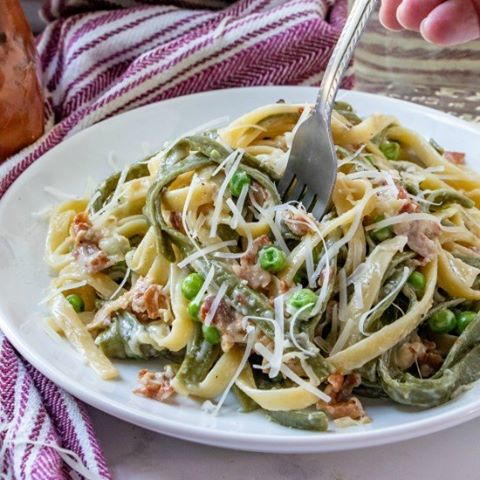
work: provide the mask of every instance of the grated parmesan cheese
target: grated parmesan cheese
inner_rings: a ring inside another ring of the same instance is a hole
[[[399,292],[400,289],[396,288],[391,292],[372,308],[366,312],[362,314],[358,322],[359,326],[359,330],[364,336],[368,336],[371,334],[365,331],[365,324],[370,316],[380,308],[386,303],[393,297],[395,297]],[[403,286],[408,277],[410,272],[408,267],[404,267],[404,270],[400,279],[399,285]]]
[[[339,296],[339,305],[338,314],[339,326],[346,320],[345,318],[347,307],[347,302],[348,298],[347,293],[347,285],[346,272],[343,267],[338,274]]]
[[[245,251],[238,253],[227,252],[225,253],[221,252],[217,252],[215,255],[216,257],[228,259],[236,259],[245,256],[248,251],[252,248],[253,244],[253,238],[251,232],[248,228],[246,223],[242,215],[238,210],[236,206],[230,197],[226,202],[232,212],[234,216],[233,218],[237,218],[239,223],[243,228],[246,234],[247,240],[247,245]]]
[[[289,336],[292,343],[298,350],[309,356],[315,353],[302,347],[298,342],[295,335],[295,326],[297,321],[300,317],[301,314],[309,308],[313,307],[314,305],[312,302],[296,310],[294,314],[290,320],[289,332]]]
[[[215,271],[214,267],[212,266],[209,271],[203,283],[201,288],[195,297],[192,302],[195,303],[199,305],[201,302],[205,294],[208,290],[211,283],[212,282]]]
[[[406,212],[380,221],[369,225],[365,227],[365,231],[369,231],[374,229],[378,229],[390,226],[395,224],[414,221],[421,221],[423,220],[432,221],[440,225],[440,219],[433,215],[426,213],[410,213]]]
[[[280,227],[276,223],[274,220],[275,212],[278,207],[279,206],[265,209],[258,204],[255,200],[252,194],[250,192],[249,197],[251,202],[254,207],[258,212],[260,214],[260,218],[265,221],[268,225],[271,231],[274,236],[278,246],[288,254],[291,253],[281,233]]]
[[[273,357],[275,357],[272,361],[273,365],[271,365],[276,372],[274,375],[269,372],[269,377],[272,378],[276,376],[280,370],[283,354],[285,344],[284,339],[284,327],[283,304],[283,297],[280,305],[275,305],[275,314],[277,317],[277,309],[282,308],[282,312],[278,314],[282,318],[271,319],[271,318],[255,316],[245,316],[244,321],[248,322],[248,320],[255,320],[266,321],[272,323],[274,330],[274,352]],[[279,296],[279,298],[284,296]],[[277,303],[280,301],[278,299]]]
[[[314,274],[315,278],[317,278],[324,267],[328,258],[332,258],[337,255],[341,248],[345,245],[352,239],[360,225],[363,217],[360,213],[365,207],[370,199],[373,195],[387,191],[391,187],[379,187],[368,192],[358,204],[354,207],[357,211],[353,221],[350,226],[346,234],[332,245],[326,249],[324,254],[318,264]]]
[[[247,340],[245,349],[241,360],[234,374],[230,380],[227,386],[215,407],[212,412],[213,415],[217,415],[223,404],[229,392],[236,381],[242,372],[244,368],[247,363],[251,353],[253,349],[254,343],[256,339],[256,332],[254,327],[250,326],[247,329]]]
[[[199,251],[193,253],[186,257],[180,262],[178,264],[179,268],[183,268],[185,267],[197,259],[208,254],[215,252],[223,248],[231,246],[236,245],[236,240],[227,240],[201,248]]]
[[[239,214],[235,214],[234,218],[232,221],[232,226],[231,224],[232,229],[236,229],[238,226],[239,221],[242,217],[241,213],[244,207],[244,205],[249,188],[249,186],[248,185],[244,185],[240,194],[238,198],[237,203],[235,206],[238,213]]]
[[[310,383],[307,382],[300,377],[296,374],[288,367],[286,365],[282,365],[281,372],[288,378],[294,382],[303,389],[327,403],[330,403],[331,397],[320,390]],[[272,358],[272,353],[261,343],[257,342],[254,347],[255,351],[270,362]]]
[[[194,237],[194,236],[190,230],[187,219],[188,219],[188,210],[193,194],[194,188],[198,182],[198,176],[196,172],[195,172],[191,180],[187,193],[184,205],[182,211],[182,225],[185,232],[187,236],[197,251],[200,251],[201,249]]]
[[[275,328],[274,347],[274,351],[271,362],[270,367],[269,377],[272,378],[276,377],[280,371],[284,347],[284,296],[280,295],[274,298],[275,323],[274,321]]]
[[[223,198],[225,194],[226,189],[230,181],[238,168],[238,167],[243,156],[243,150],[234,150],[227,158],[231,159],[232,164],[225,176],[225,177],[217,193],[215,200],[215,206],[213,214],[211,218],[210,234],[210,238],[214,238],[217,233],[217,227],[223,204]]]
[[[228,288],[228,286],[227,282],[223,282],[215,296],[210,308],[204,321],[205,326],[206,325],[210,325],[223,298]]]
[[[127,268],[127,269],[124,277],[120,283],[117,288],[112,294],[109,299],[110,300],[112,300],[116,298],[117,296],[122,290],[124,286],[128,280],[132,271],[130,267]]]

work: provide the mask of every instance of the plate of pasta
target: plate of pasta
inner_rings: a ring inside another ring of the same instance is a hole
[[[332,131],[338,159],[337,179],[328,213],[318,220],[309,213],[314,202],[282,202],[275,185],[284,170],[295,129],[309,114],[316,90],[308,87],[260,87],[210,92],[182,97],[143,107],[100,123],[68,139],[34,164],[15,182],[0,203],[0,326],[19,351],[48,377],[87,403],[138,425],[184,439],[245,450],[284,452],[329,451],[385,443],[421,435],[466,421],[480,414],[480,314],[480,186],[479,131],[472,125],[436,111],[394,99],[356,92],[341,92],[333,114]]]

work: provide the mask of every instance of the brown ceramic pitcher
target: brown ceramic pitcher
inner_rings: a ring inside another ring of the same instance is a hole
[[[44,113],[42,93],[38,76],[36,63],[37,57],[33,36],[18,0],[0,0],[0,162],[27,145],[31,144],[43,133],[44,123]]]

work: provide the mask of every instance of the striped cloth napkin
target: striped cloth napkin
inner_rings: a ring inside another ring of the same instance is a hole
[[[19,153],[0,166],[0,198],[20,174],[43,154],[67,137],[103,119],[145,104],[189,93],[238,86],[293,84],[317,85],[345,20],[347,9],[346,0],[239,0],[232,4],[217,0],[48,0],[44,6],[43,14],[48,23],[37,43],[43,82],[46,90],[47,132],[34,144]],[[105,479],[110,478],[103,456],[88,418],[81,404],[53,384],[20,357],[0,333],[0,456],[2,479],[51,479],[78,478],[77,472],[86,478]],[[353,78],[346,76],[343,87],[350,87]]]

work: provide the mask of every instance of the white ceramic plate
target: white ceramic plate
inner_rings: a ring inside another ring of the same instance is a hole
[[[80,399],[108,413],[149,429],[196,442],[246,450],[276,452],[314,452],[347,449],[391,442],[423,435],[464,422],[480,414],[480,384],[444,406],[422,411],[379,401],[367,402],[367,411],[374,421],[369,425],[325,433],[315,433],[288,429],[269,422],[259,413],[242,414],[237,411],[235,402],[232,398],[216,419],[201,411],[199,402],[181,398],[176,405],[165,404],[133,395],[132,390],[136,384],[136,372],[148,362],[117,362],[122,378],[109,382],[100,380],[66,341],[47,333],[43,326],[41,307],[37,306],[49,281],[48,272],[42,261],[46,225],[31,215],[34,211],[59,201],[43,190],[48,186],[77,195],[84,193],[88,177],[98,182],[112,172],[106,158],[112,154],[120,166],[133,162],[156,150],[162,143],[212,119],[226,115],[233,118],[261,105],[283,99],[290,102],[313,101],[316,89],[305,87],[260,87],[217,91],[183,97],[140,108],[100,123],[68,139],[31,166],[13,185],[0,203],[0,327],[19,351],[45,375]],[[467,151],[468,163],[480,169],[480,131],[470,124],[431,109],[388,98],[355,92],[342,92],[340,96],[354,105],[361,115],[382,112],[396,115],[403,124],[433,138],[450,150]]]

